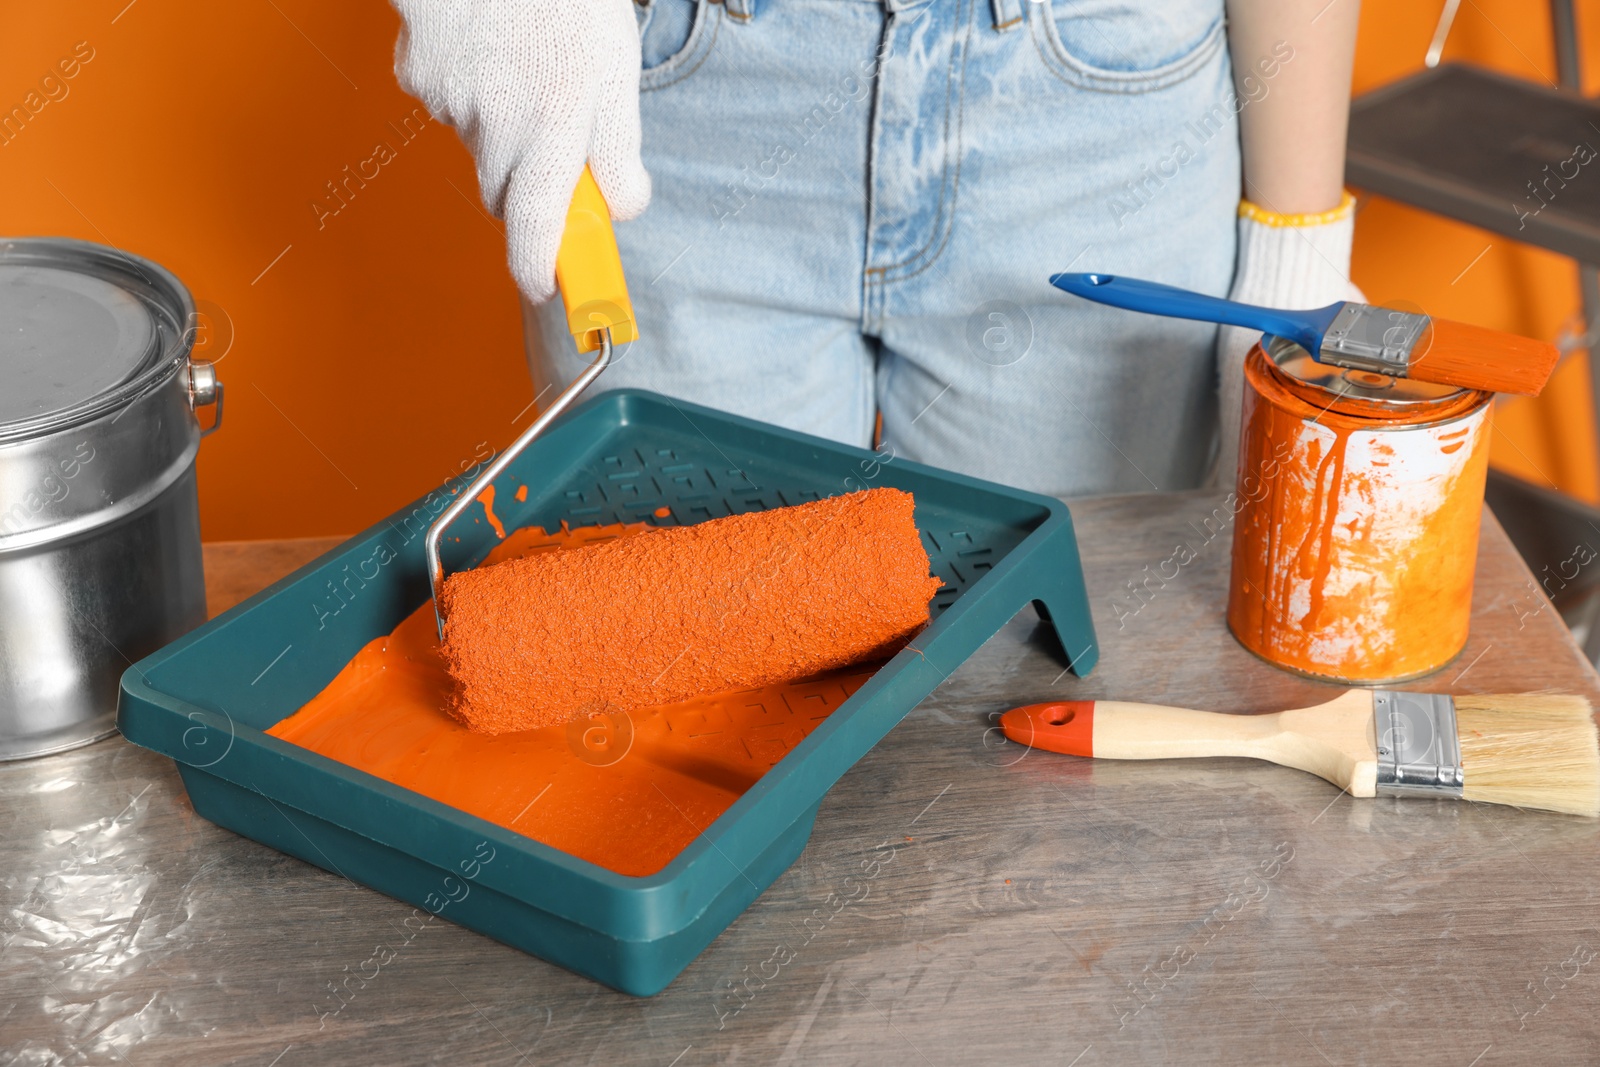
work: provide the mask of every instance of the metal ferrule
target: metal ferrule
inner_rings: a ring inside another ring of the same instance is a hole
[[[1346,302],[1325,333],[1318,357],[1318,361],[1348,368],[1369,371],[1395,377],[1405,377],[1417,342],[1429,324],[1428,316],[1350,302]]]
[[[1377,767],[1376,793],[1380,796],[1428,796],[1461,799],[1465,788],[1454,703],[1451,696],[1400,691],[1376,690],[1373,695]]]

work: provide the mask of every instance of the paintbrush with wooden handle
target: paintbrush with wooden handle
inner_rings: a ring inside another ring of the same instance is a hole
[[[1001,728],[1010,740],[1036,748],[1078,756],[1117,759],[1162,759],[1219,756],[1252,757],[1313,773],[1359,797],[1388,796],[1444,797],[1600,817],[1600,746],[1590,704],[1583,697],[1545,694],[1452,696],[1389,690],[1352,690],[1325,704],[1262,715],[1225,714],[1117,701],[1063,701],[1016,708],[1001,715]]]

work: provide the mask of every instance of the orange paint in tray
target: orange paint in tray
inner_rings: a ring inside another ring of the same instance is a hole
[[[267,733],[622,874],[640,876],[656,873],[874,674],[879,663],[862,664],[799,681],[718,694],[498,736],[473,731],[448,713],[453,687],[440,652],[432,603],[428,601],[390,633],[367,644],[318,696]],[[485,564],[631,537],[653,529],[646,523],[545,532],[537,527],[513,532],[492,551]]]
[[[1247,358],[1228,614],[1229,628],[1245,647],[1275,664],[1311,676],[1358,683],[1394,682],[1434,672],[1460,653],[1467,635],[1489,445],[1491,394],[1321,366],[1293,343],[1270,337]]]

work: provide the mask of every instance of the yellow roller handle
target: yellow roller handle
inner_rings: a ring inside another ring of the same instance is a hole
[[[638,336],[608,207],[588,167],[584,167],[572,198],[556,263],[556,279],[560,289],[570,330],[575,337],[579,353],[599,349],[601,328],[610,327],[613,345],[632,341]]]

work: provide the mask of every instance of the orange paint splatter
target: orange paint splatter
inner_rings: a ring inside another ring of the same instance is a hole
[[[502,541],[506,540],[506,532],[503,525],[492,509],[495,496],[495,487],[491,484],[484,489],[475,499],[483,506],[486,518],[492,527],[498,539]]]
[[[726,693],[553,727],[492,737],[472,731],[446,713],[451,684],[439,652],[431,601],[406,618],[392,633],[368,643],[319,695],[267,733],[624,875],[645,876],[658,871],[874,674],[875,663],[804,681]],[[651,529],[641,523],[545,532],[538,529],[515,531],[490,554],[488,563],[630,537]]]
[[[670,508],[665,506],[656,508],[653,513],[656,518],[668,518],[672,513]]]
[[[526,502],[527,496],[527,487],[525,484],[519,486],[513,498],[519,503]]]

